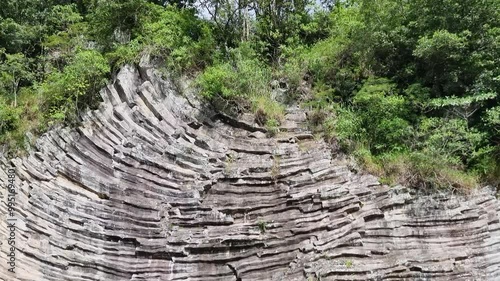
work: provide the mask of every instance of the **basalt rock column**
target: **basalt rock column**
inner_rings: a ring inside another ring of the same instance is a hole
[[[80,281],[103,280],[186,280],[192,281],[239,280],[323,280],[500,280],[498,201],[486,188],[466,197],[455,195],[415,195],[406,188],[381,185],[375,177],[356,172],[347,162],[333,157],[328,145],[317,139],[307,130],[305,113],[300,108],[290,108],[277,136],[269,137],[246,116],[236,119],[213,112],[191,95],[192,89],[180,82],[174,83],[143,63],[139,68],[125,67],[111,84],[101,91],[104,100],[99,109],[86,113],[81,127],[55,129],[42,136],[26,158],[1,159],[0,181],[3,186],[8,183],[8,167],[14,167],[16,176],[16,274],[8,272],[7,213],[5,198],[0,206],[1,222],[0,280],[63,280]]]

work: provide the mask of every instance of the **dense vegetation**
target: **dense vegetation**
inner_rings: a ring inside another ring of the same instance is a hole
[[[79,111],[96,106],[99,100],[98,91],[124,63],[135,63],[146,53],[164,62],[170,73],[192,77],[204,98],[221,110],[234,114],[244,111],[254,111],[257,122],[276,134],[285,108],[273,99],[272,89],[278,83],[287,84],[287,101],[297,101],[311,110],[310,120],[317,133],[340,145],[341,149],[355,156],[365,169],[380,176],[389,184],[400,182],[419,188],[433,187],[462,189],[488,183],[498,186],[500,175],[500,11],[500,0],[360,0],[332,1],[226,0],[179,1],[103,0],[56,1],[6,0],[0,12],[0,143],[7,143],[13,152],[24,145],[27,132],[36,135],[58,124],[78,122]]]

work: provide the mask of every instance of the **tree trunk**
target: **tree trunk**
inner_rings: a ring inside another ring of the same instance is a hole
[[[14,107],[17,107],[17,94],[19,83],[19,79],[18,79],[14,81],[13,89],[14,97]]]

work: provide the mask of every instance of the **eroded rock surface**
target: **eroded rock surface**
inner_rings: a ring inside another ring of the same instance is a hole
[[[114,83],[101,92],[105,101],[98,110],[89,112],[80,128],[54,130],[44,135],[26,159],[1,160],[0,183],[6,184],[6,168],[12,165],[16,171],[17,201],[16,274],[8,272],[6,239],[1,240],[0,280],[62,280],[81,281],[104,280],[187,280],[192,281],[239,280],[244,281],[259,280],[500,280],[500,237],[497,199],[486,189],[466,197],[448,195],[418,196],[403,188],[380,185],[375,177],[355,173],[346,162],[333,158],[327,145],[322,140],[316,140],[306,128],[304,111],[290,108],[279,134],[273,138],[266,137],[265,131],[244,118],[237,120],[213,113],[189,97],[190,89],[183,90],[188,99],[178,94],[180,86],[159,78],[155,70],[144,65],[137,69],[129,67],[122,70]],[[6,206],[2,198],[0,237],[8,235],[5,219]]]

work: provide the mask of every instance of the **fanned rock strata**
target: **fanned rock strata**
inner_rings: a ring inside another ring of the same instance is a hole
[[[27,158],[1,161],[0,182],[5,185],[7,167],[14,166],[16,171],[17,200],[16,273],[8,272],[6,239],[2,240],[0,263],[0,280],[57,280],[85,281],[98,280],[187,280],[191,281],[240,280],[323,280],[500,280],[500,252],[499,203],[486,189],[466,198],[458,196],[416,196],[403,187],[390,187],[379,184],[375,177],[355,173],[346,163],[334,158],[324,141],[314,139],[305,126],[305,114],[300,109],[289,109],[280,133],[274,138],[267,138],[264,130],[247,121],[212,113],[197,102],[177,94],[180,86],[188,97],[191,90],[160,78],[153,68],[143,65],[139,68],[125,67],[113,83],[101,91],[104,101],[98,110],[89,112],[80,128],[53,130],[42,137]],[[6,211],[5,198],[0,208],[3,215],[0,230],[2,239],[8,235],[5,219]]]

